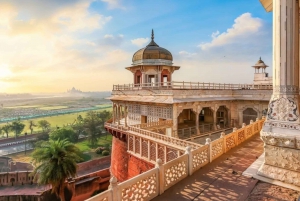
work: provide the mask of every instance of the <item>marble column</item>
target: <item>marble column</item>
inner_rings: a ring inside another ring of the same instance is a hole
[[[199,125],[199,116],[200,112],[196,111],[198,112],[195,112],[196,118],[195,119],[196,133],[198,136],[200,134]]]
[[[178,126],[178,105],[174,104],[173,107],[173,117],[172,121],[173,119],[172,133],[172,137],[174,137],[178,138],[178,132],[177,134]]]
[[[273,0],[273,88],[273,94],[268,107],[267,118],[261,132],[261,137],[265,144],[265,159],[264,164],[259,169],[258,174],[269,178],[300,186],[300,136],[299,113],[299,4],[298,0]]]
[[[113,123],[117,122],[116,121],[116,108],[114,103],[113,105]]]
[[[125,106],[124,110],[125,116],[125,127],[129,126],[128,125],[127,123],[128,111],[128,106]]]
[[[213,124],[214,130],[217,130],[217,113],[216,115],[217,111],[215,107],[213,111],[212,109],[213,115]]]
[[[117,110],[117,115],[118,121],[118,125],[120,125],[121,115],[120,105],[118,103]]]

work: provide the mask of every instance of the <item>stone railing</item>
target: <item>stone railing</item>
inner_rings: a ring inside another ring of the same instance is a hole
[[[141,200],[150,200],[159,195],[159,168],[155,168],[153,169],[141,174],[134,178],[118,184],[117,188],[118,192],[112,194],[115,196],[116,195],[119,199],[120,200],[124,201]],[[115,189],[112,190],[115,191]]]
[[[212,90],[217,89],[217,90],[232,89],[243,89],[248,90],[257,89],[261,89],[266,90],[273,89],[273,85],[264,85],[244,84],[233,84],[219,83],[189,82],[183,82],[174,81],[170,82],[163,82],[149,83],[131,84],[117,85],[113,85],[113,90],[130,90],[151,89],[158,89],[156,88],[165,89],[208,89]]]
[[[202,147],[192,151],[191,157],[190,161],[192,161],[192,164],[190,168],[192,169],[189,171],[193,173],[198,170],[202,167],[210,162],[209,158],[210,154],[210,152],[209,145],[204,145]]]
[[[128,132],[127,135],[127,144],[128,148],[127,149],[129,153],[145,160],[154,163],[159,159],[164,163],[166,163],[174,159],[175,159],[184,154],[185,148],[183,147],[171,145],[163,141],[158,141],[155,139],[145,136],[141,136],[140,134],[136,133]]]
[[[161,194],[166,190],[188,176],[193,174],[197,170],[216,159],[220,156],[249,138],[255,134],[258,134],[262,127],[264,119],[260,120],[256,119],[256,123],[252,121],[247,127],[244,123],[242,128],[236,129],[231,133],[227,135],[224,133],[221,134],[221,138],[211,142],[209,138],[208,138],[205,146],[198,145],[193,148],[188,144],[180,144],[180,146],[186,145],[185,152],[177,155],[175,159],[169,161],[163,162],[160,157],[154,157],[151,159],[151,141],[144,141],[148,148],[143,152],[140,142],[139,140],[137,144],[141,157],[148,158],[153,162],[156,158],[156,164],[155,168],[134,177],[124,182],[118,184],[116,178],[112,177],[110,181],[110,186],[108,190],[87,200],[90,201],[124,201],[139,200],[148,201]],[[133,131],[138,133],[141,141],[148,138],[146,137],[152,136],[152,132],[145,131],[137,128],[129,127],[128,131]],[[177,145],[177,141],[173,141],[172,137],[166,138],[162,138],[155,136],[157,140],[163,139],[163,142],[170,142],[169,146],[173,148]],[[131,144],[128,148],[129,151],[134,151],[137,147],[133,148]],[[158,144],[156,144],[155,154],[158,150],[157,148]],[[129,132],[129,136],[134,135]]]
[[[108,189],[110,190],[107,190],[91,198],[86,200],[87,201],[112,201],[113,199],[112,200],[113,195],[112,194],[112,190]]]
[[[135,125],[132,125],[132,127],[140,128],[144,129],[143,128],[155,127],[162,126],[171,126],[173,125],[173,121],[171,120],[166,120],[164,121],[152,122],[139,124]]]
[[[202,145],[191,142],[168,136],[153,132],[146,130],[133,127],[128,127],[128,131],[130,131],[134,132],[139,133],[141,137],[147,136],[155,139],[159,141],[167,143],[171,146],[178,146],[184,148],[188,146],[189,146],[193,149],[196,149],[202,146]]]
[[[160,183],[160,185],[163,185],[163,189],[164,191],[188,176],[189,174],[189,153],[187,153],[163,165],[163,174],[161,177],[163,182]]]

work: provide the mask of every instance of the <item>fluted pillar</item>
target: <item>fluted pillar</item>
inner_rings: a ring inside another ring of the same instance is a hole
[[[273,87],[273,94],[270,101],[266,120],[261,132],[261,137],[265,144],[265,159],[264,163],[259,170],[258,174],[263,176],[300,186],[300,172],[300,136],[299,113],[299,4],[298,0],[273,0]]]

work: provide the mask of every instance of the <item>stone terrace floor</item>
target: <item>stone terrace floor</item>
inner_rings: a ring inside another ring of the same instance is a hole
[[[191,200],[196,201],[205,200],[226,201],[224,200],[235,201],[284,201],[282,200],[291,201],[297,200],[297,199],[300,194],[299,192],[259,181],[255,179],[241,175],[263,152],[263,142],[260,140],[259,135],[256,135],[224,154],[211,163],[205,166],[204,167],[167,190],[161,195],[153,199],[153,201],[181,201]]]

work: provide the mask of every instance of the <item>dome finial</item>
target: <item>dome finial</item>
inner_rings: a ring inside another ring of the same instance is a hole
[[[154,40],[154,32],[152,28],[152,32],[151,39]]]

